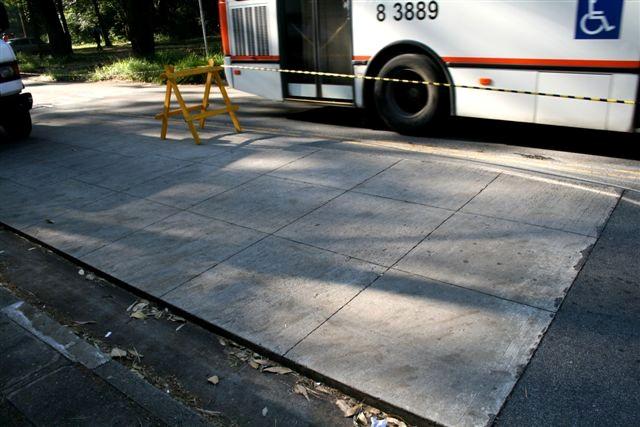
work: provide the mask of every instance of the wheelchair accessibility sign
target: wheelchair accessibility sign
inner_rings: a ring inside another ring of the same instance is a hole
[[[578,0],[578,12],[575,39],[619,39],[623,5],[624,0]]]

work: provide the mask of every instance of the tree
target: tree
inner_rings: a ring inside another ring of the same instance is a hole
[[[152,56],[155,52],[154,29],[153,23],[154,7],[153,0],[126,0],[128,28],[129,38],[131,42],[133,54],[139,57],[145,57]]]
[[[98,0],[91,0],[98,23],[105,41],[105,46],[110,47],[113,45],[109,36],[109,29],[106,25],[102,14],[99,5]]]
[[[48,35],[52,54],[58,56],[63,56],[72,54],[72,48],[70,35],[64,29],[60,19],[56,5],[55,0],[34,0],[34,4],[43,20],[46,31]]]

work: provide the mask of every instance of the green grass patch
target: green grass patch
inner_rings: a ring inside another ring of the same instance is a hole
[[[114,80],[157,83],[161,82],[159,76],[164,70],[164,65],[174,65],[177,70],[207,65],[209,57],[213,59],[216,64],[222,64],[223,58],[219,43],[213,43],[214,54],[206,58],[199,44],[191,45],[184,43],[165,44],[158,47],[156,55],[149,58],[136,58],[131,55],[129,46],[125,45],[116,46],[99,52],[93,47],[83,47],[74,50],[74,54],[68,57],[59,58],[50,56],[43,56],[19,54],[18,58],[22,72],[45,75],[56,81],[95,81]],[[183,81],[183,83],[198,83],[203,81],[203,76],[194,76]]]

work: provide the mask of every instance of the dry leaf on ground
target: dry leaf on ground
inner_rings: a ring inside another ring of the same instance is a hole
[[[307,400],[308,401],[310,401],[307,388],[300,384],[296,384],[293,389],[294,393],[304,396]]]
[[[133,318],[137,319],[142,320],[146,319],[146,316],[144,312],[140,311],[133,311],[135,312],[131,313],[130,317]]]
[[[356,405],[351,405],[347,402],[345,400],[339,399],[335,402],[336,404],[343,414],[345,418],[352,417],[358,412],[361,407],[360,403]]]
[[[216,375],[215,375],[208,378],[207,381],[214,385],[217,385],[219,382],[220,381],[218,376]]]
[[[122,358],[127,356],[127,351],[125,350],[120,349],[116,347],[115,347],[111,350],[110,355],[113,358]]]
[[[294,372],[290,369],[285,367],[279,366],[271,366],[271,367],[264,368],[262,372],[266,372],[273,373],[280,375],[284,375]]]

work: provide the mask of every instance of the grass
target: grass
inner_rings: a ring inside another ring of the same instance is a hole
[[[136,58],[131,55],[130,45],[126,44],[118,44],[113,47],[98,52],[94,46],[74,46],[74,54],[67,57],[58,57],[18,54],[18,58],[22,72],[44,75],[55,81],[94,81],[113,80],[160,83],[159,75],[164,71],[164,65],[174,65],[177,70],[205,65],[211,57],[216,64],[221,64],[223,60],[219,40],[214,40],[212,44],[214,54],[206,57],[200,44],[196,43],[168,41],[157,45],[155,55],[150,58]],[[201,75],[184,81],[188,83],[201,81]]]

